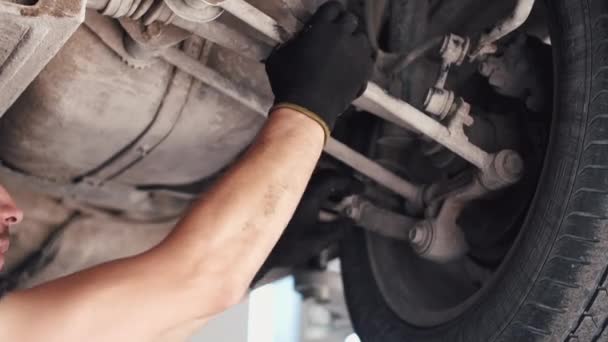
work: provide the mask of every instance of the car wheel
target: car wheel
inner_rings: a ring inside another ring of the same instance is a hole
[[[345,294],[355,330],[364,342],[442,341],[608,341],[608,158],[608,3],[604,0],[545,0],[551,34],[554,66],[554,106],[549,137],[540,174],[530,200],[526,201],[517,232],[500,262],[492,271],[491,280],[480,287],[459,287],[446,280],[451,276],[438,277],[429,261],[411,262],[407,244],[376,237],[361,230],[352,230],[342,242],[341,257]],[[383,251],[385,259],[379,260],[378,249]],[[413,280],[427,278],[427,283]]]

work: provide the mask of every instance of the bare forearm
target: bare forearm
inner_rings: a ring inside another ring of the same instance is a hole
[[[74,341],[96,336],[101,340],[149,340],[159,334],[181,325],[203,321],[239,299],[287,225],[321,153],[323,142],[323,131],[316,123],[299,114],[284,111],[274,113],[249,151],[222,179],[191,208],[167,239],[155,248],[141,255],[105,264],[7,297],[0,306],[0,320],[6,323],[0,330],[0,339],[36,340],[43,335],[49,341]],[[27,329],[32,316],[40,317],[36,321],[36,329]],[[71,326],[58,334],[56,326]]]
[[[184,268],[196,277],[205,277],[200,281],[209,284],[209,275],[219,280],[219,286],[236,285],[236,295],[240,296],[245,291],[253,277],[277,241],[292,216],[321,153],[323,145],[323,131],[316,123],[302,115],[288,110],[281,110],[274,113],[250,150],[223,178],[192,207],[163,245],[159,247],[158,253],[171,254],[180,253]]]

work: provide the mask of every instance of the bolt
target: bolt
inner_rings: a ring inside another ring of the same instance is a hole
[[[160,24],[157,22],[155,22],[146,27],[146,32],[151,38],[158,37],[162,32],[162,30]]]
[[[519,176],[523,173],[524,169],[524,164],[523,160],[516,152],[510,151],[503,160],[503,166],[506,172],[512,175]]]
[[[431,88],[428,92],[425,101],[424,105],[426,111],[434,115],[438,116],[442,119],[449,114],[451,108],[455,101],[455,96],[453,92],[440,88]]]
[[[525,166],[523,160],[516,151],[509,150],[502,150],[495,155],[490,168],[489,168],[483,172],[481,182],[484,187],[489,190],[497,190],[509,185],[515,184],[517,182],[522,178]]]
[[[417,245],[421,244],[424,240],[425,233],[425,229],[423,225],[418,225],[409,231],[409,239],[411,244]]]

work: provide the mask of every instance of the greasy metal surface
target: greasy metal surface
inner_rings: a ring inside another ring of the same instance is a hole
[[[137,70],[130,67],[108,48],[87,28],[80,28],[0,121],[0,160],[24,172],[35,176],[68,182],[100,165],[126,146],[145,130],[159,108],[172,76],[172,68],[164,63],[155,63],[145,70]]]
[[[167,138],[174,128],[181,116],[188,95],[193,83],[192,78],[187,74],[180,71],[176,71],[171,79],[168,89],[160,106],[154,117],[144,131],[131,143],[95,169],[89,171],[80,177],[86,177],[87,182],[102,183],[118,176],[124,171],[145,157]],[[201,55],[203,44],[200,39],[194,38],[185,43],[185,53],[197,58]],[[104,35],[112,33],[102,33],[105,31],[97,31],[98,35]],[[178,32],[178,38],[183,36]],[[110,41],[110,36],[106,38]]]
[[[146,159],[134,165],[117,180],[130,184],[181,184],[193,182],[211,176],[228,165],[251,141],[261,126],[262,119],[250,114],[243,106],[198,82],[190,88],[184,103],[174,103],[164,98],[172,88],[169,84],[173,71],[165,62],[156,62],[144,70],[136,70],[128,66],[87,29],[80,29],[65,47],[28,90],[9,114],[0,121],[0,158],[9,165],[28,174],[68,182],[102,166],[147,131],[161,109],[165,113],[160,120],[166,120],[184,108],[171,133],[153,153],[146,154]],[[248,85],[270,97],[262,64],[241,57],[222,48],[212,48],[209,55],[209,65],[237,82]]]
[[[41,0],[30,6],[17,4],[12,2],[0,1],[0,118],[9,107],[63,45],[84,19],[85,2],[78,0]]]
[[[191,89],[180,119],[169,136],[152,152],[147,157],[124,173],[119,179],[134,184],[179,184],[191,182],[211,176],[229,165],[251,142],[263,124],[263,119],[245,106],[207,85],[196,82]],[[225,49],[213,47],[209,53],[208,65],[224,76],[239,84],[250,86],[259,94],[269,97],[270,90],[265,82],[265,76],[263,65],[241,57]]]
[[[137,21],[129,18],[121,18],[119,21],[126,34],[123,43],[127,52],[133,57],[138,58],[153,58],[160,51],[169,47],[176,46],[188,38],[192,36],[192,33],[171,25],[164,25],[160,22],[156,22],[146,26],[141,21]],[[92,11],[88,11],[89,15],[100,15]]]
[[[463,210],[468,203],[487,194],[490,190],[484,187],[481,179],[481,175],[476,175],[471,179],[470,177],[463,186],[459,186],[454,190],[440,197],[437,201],[442,203],[437,216],[429,219],[423,220],[418,222],[412,233],[410,242],[415,252],[421,257],[435,262],[442,263],[456,262],[465,256],[468,250],[468,245],[461,227],[457,224],[457,220]],[[456,180],[457,183],[462,183],[462,180]]]
[[[417,221],[415,218],[411,217],[379,207],[370,201],[359,196],[355,195],[344,199],[338,210],[355,222],[357,226],[365,229],[366,231],[374,233],[384,237],[405,241],[410,241],[410,230],[414,228]]]

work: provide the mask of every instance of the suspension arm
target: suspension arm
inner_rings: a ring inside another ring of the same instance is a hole
[[[509,174],[511,170],[507,169],[501,164],[497,164],[496,155],[490,154],[471,143],[462,131],[462,126],[458,127],[451,125],[445,126],[404,101],[391,96],[379,86],[370,82],[366,90],[354,104],[360,108],[407,129],[419,132],[442,145],[480,169],[489,186],[500,188],[512,184],[518,180],[520,175]],[[243,0],[202,0],[210,5],[219,6],[236,17],[248,24],[278,44],[287,41],[295,32],[280,26],[278,22],[252,5]],[[519,157],[516,153],[511,151],[509,161]],[[516,164],[521,164],[521,160],[517,160]]]
[[[178,49],[171,48],[164,51],[161,56],[164,60],[229,97],[239,102],[259,115],[266,116],[272,104],[272,100],[259,95],[247,87],[227,79],[214,70],[207,67]],[[400,195],[415,206],[421,207],[422,193],[422,188],[403,179],[371,160],[338,141],[330,137],[325,147],[325,152],[390,190]]]

